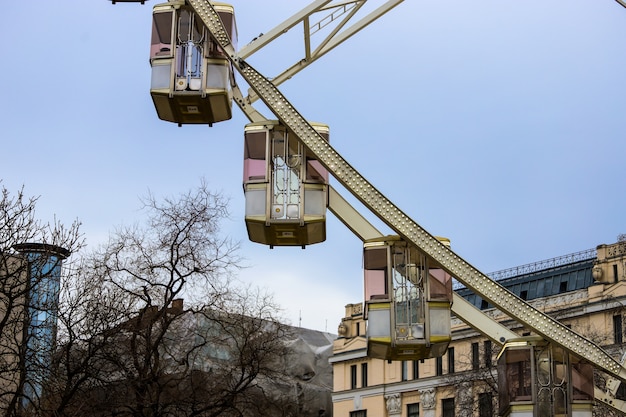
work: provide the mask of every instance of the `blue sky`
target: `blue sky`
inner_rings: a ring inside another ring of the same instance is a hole
[[[613,0],[569,0],[510,2],[490,0],[440,2],[408,0],[279,88],[307,119],[331,125],[331,140],[336,149],[386,196],[432,234],[450,237],[454,250],[479,269],[489,272],[592,248],[601,243],[611,243],[626,230],[626,135],[624,70],[626,63],[626,10]],[[269,248],[248,242],[243,221],[242,160],[244,117],[237,108],[232,120],[213,126],[178,126],[158,120],[149,95],[150,69],[148,61],[152,0],[144,4],[112,4],[106,0],[67,0],[63,2],[10,2],[4,5],[5,22],[0,27],[4,48],[0,76],[4,81],[0,106],[0,177],[4,186],[15,192],[24,184],[27,194],[41,196],[37,214],[47,220],[54,216],[67,223],[80,218],[89,245],[100,243],[116,225],[139,220],[139,198],[150,190],[158,196],[172,196],[196,186],[204,177],[212,188],[230,197],[232,217],[223,228],[241,243],[248,267],[240,272],[240,280],[257,284],[273,292],[292,324],[335,332],[347,304],[362,298],[361,242],[329,213],[327,242],[304,249]],[[309,4],[308,0],[268,0],[261,2],[234,0],[241,46]],[[294,43],[290,36],[250,57],[248,61],[267,76],[273,76],[301,57],[301,43]]]

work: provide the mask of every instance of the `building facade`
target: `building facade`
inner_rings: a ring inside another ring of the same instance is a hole
[[[366,323],[363,318],[363,303],[347,304],[345,317],[339,327],[339,337],[334,343],[331,361],[334,375],[333,392],[333,416],[338,417],[443,417],[462,416],[491,417],[497,415],[498,382],[496,360],[500,347],[455,316],[452,320],[452,340],[445,355],[439,358],[411,361],[389,361],[367,358]],[[490,275],[512,292],[535,307],[600,345],[619,360],[622,353],[626,296],[626,238],[614,244],[598,246],[595,250],[590,250],[499,272]],[[467,288],[456,288],[456,292],[488,316],[504,325],[520,336],[531,336],[535,334],[501,313]],[[595,383],[602,385],[606,381],[599,377]]]

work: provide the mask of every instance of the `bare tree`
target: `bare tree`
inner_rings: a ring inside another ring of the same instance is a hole
[[[58,341],[51,365],[51,371],[45,385],[45,400],[40,406],[39,413],[44,416],[83,416],[88,405],[82,403],[91,391],[105,386],[107,382],[106,376],[108,369],[104,360],[107,354],[107,347],[114,342],[117,333],[115,329],[129,314],[129,297],[121,291],[106,287],[102,278],[96,274],[97,268],[85,261],[67,273],[64,277],[59,306],[58,327]]]
[[[172,303],[184,295],[196,310],[215,308],[229,291],[227,279],[232,268],[236,266],[235,245],[218,234],[220,220],[227,216],[227,203],[220,195],[212,194],[204,184],[195,191],[185,194],[176,199],[165,199],[162,203],[150,196],[144,200],[144,207],[147,211],[147,221],[143,227],[138,225],[119,229],[96,256],[100,259],[99,273],[105,280],[104,285],[126,295],[132,312],[137,316],[127,317],[115,342],[109,348],[108,364],[121,382],[119,389],[124,389],[123,401],[115,403],[117,411],[134,416],[156,417],[170,411],[171,403],[167,387],[176,384],[172,379],[185,378],[169,370],[163,354],[171,330],[183,326],[180,312]],[[190,355],[200,347],[193,343],[183,355]]]
[[[298,393],[290,379],[285,361],[290,349],[284,342],[291,329],[280,323],[280,310],[269,295],[257,289],[237,285],[232,275],[240,263],[237,244],[220,235],[220,222],[227,217],[227,202],[221,195],[212,193],[203,182],[198,188],[177,197],[159,201],[152,194],[143,200],[146,217],[145,223],[117,229],[107,243],[83,258],[64,294],[60,319],[61,343],[56,356],[55,377],[50,382],[47,414],[57,416],[94,415],[112,415],[141,417],[176,416],[299,416],[295,397]]]
[[[57,266],[67,255],[80,249],[83,245],[83,239],[79,231],[80,225],[76,220],[68,228],[55,218],[52,222],[41,222],[36,215],[36,205],[38,198],[25,196],[23,188],[14,196],[2,185],[0,201],[0,412],[5,416],[18,416],[39,406],[43,379],[49,372],[49,362],[54,344],[54,328],[50,324],[56,313],[57,293],[53,290],[57,283],[49,280],[56,281]],[[42,343],[40,335],[45,331],[50,331],[47,343]],[[40,318],[45,316],[52,317],[44,322]],[[35,248],[38,256],[32,255]]]
[[[37,362],[28,357],[28,340],[33,334],[22,330],[33,314],[29,298],[35,284],[29,279],[23,256],[14,248],[24,241],[37,241],[78,250],[82,246],[77,223],[65,230],[60,224],[42,225],[32,233],[25,233],[25,225],[38,224],[32,215],[36,199],[25,200],[22,193],[14,200],[6,192],[3,201],[4,231],[15,229],[16,233],[3,234],[2,261],[2,334],[13,336],[2,340],[0,364],[0,398],[4,416],[70,417],[87,415],[100,416],[293,416],[318,415],[324,407],[306,407],[305,392],[313,392],[307,384],[314,373],[296,371],[292,362],[298,358],[287,341],[292,342],[291,328],[280,323],[280,310],[270,295],[257,289],[238,285],[232,275],[240,263],[237,244],[220,234],[220,222],[227,217],[227,202],[221,195],[211,193],[203,182],[198,188],[172,199],[157,200],[152,194],[143,200],[147,220],[141,224],[117,229],[106,243],[64,268],[60,299],[55,305],[56,350]],[[38,390],[33,394],[24,389],[32,375],[38,375]]]

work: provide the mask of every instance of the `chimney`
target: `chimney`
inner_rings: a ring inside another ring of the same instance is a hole
[[[176,299],[172,300],[171,307],[171,308],[173,311],[173,313],[182,313],[183,309],[183,305],[184,301],[181,297],[180,299]]]

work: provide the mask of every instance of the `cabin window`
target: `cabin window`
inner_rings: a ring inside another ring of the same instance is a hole
[[[226,64],[220,62],[216,64],[207,63],[206,80],[206,85],[207,89],[213,89],[226,90],[230,88],[229,81],[229,68]]]
[[[387,296],[388,292],[388,285],[386,277],[387,259],[387,252],[386,248],[376,248],[374,249],[368,249],[364,251],[364,264],[365,286],[366,300],[369,300],[378,296]]]
[[[164,12],[162,13],[155,13],[153,17],[150,58],[161,57],[171,57],[173,53],[172,42],[172,12]]]
[[[244,145],[244,182],[255,181],[265,181],[267,172],[266,161],[266,136],[265,132],[251,132],[245,134]]]

